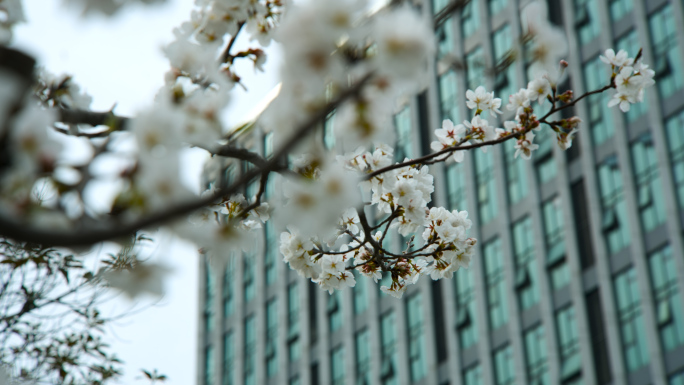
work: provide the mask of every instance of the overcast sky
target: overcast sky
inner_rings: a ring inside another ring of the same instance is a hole
[[[67,73],[74,75],[74,80],[93,97],[93,110],[107,110],[116,105],[116,112],[123,115],[132,115],[149,105],[163,81],[163,75],[169,64],[161,54],[160,46],[172,40],[171,29],[189,18],[193,0],[167,0],[166,5],[145,7],[135,6],[110,19],[102,17],[81,18],[77,12],[63,7],[60,0],[24,1],[28,23],[15,28],[15,46],[35,56],[39,63],[55,74]],[[140,313],[127,318],[108,330],[108,339],[113,349],[125,363],[125,374],[119,384],[145,384],[140,378],[140,368],[156,369],[169,376],[169,385],[187,385],[195,383],[196,357],[198,277],[198,258],[193,245],[172,239],[169,235],[159,235],[156,240],[161,244],[155,251],[155,259],[161,260],[174,270],[166,285],[166,295],[158,304]],[[238,90],[234,92],[227,120],[228,125],[240,122],[265,95],[277,84],[278,47],[270,47],[265,75],[255,76],[251,68],[243,68],[239,74],[249,89],[248,93]],[[185,158],[187,184],[196,186],[202,161],[201,153]],[[109,305],[116,311],[129,308],[132,304],[122,299]],[[244,40],[237,47],[246,45]]]

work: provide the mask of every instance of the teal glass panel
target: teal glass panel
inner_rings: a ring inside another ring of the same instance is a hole
[[[618,321],[620,325],[623,357],[625,363],[626,369],[630,372],[645,366],[649,361],[648,347],[645,332],[641,307],[639,289],[635,268],[630,266],[630,268],[614,277],[614,289],[618,314]]]
[[[457,76],[456,72],[452,68],[438,78],[440,98],[440,111],[442,120],[450,120],[455,124],[461,123],[460,112]]]
[[[479,27],[479,10],[478,8],[479,2],[475,1],[470,1],[463,6],[461,16],[461,20],[462,34],[464,38],[471,36]]]
[[[216,283],[215,274],[209,262],[205,262],[205,298],[204,309],[205,333],[209,334],[213,331],[216,322],[215,317],[215,305],[214,307],[216,288]]]
[[[256,375],[255,371],[256,367],[256,322],[254,315],[250,315],[245,320],[244,328],[245,332],[244,337],[243,371],[244,381],[245,385],[256,385]]]
[[[680,209],[684,209],[684,111],[670,118],[666,121],[667,139],[673,176],[673,180],[675,187],[675,192],[677,196]]]
[[[684,385],[684,372],[680,372],[670,376],[668,385]]]
[[[370,341],[370,334],[366,328],[356,334],[355,340],[356,362],[356,383],[360,385],[370,385],[371,381],[370,362],[371,358]]]
[[[548,156],[536,163],[539,184],[544,184],[549,182],[553,180],[557,175],[557,164],[552,154]]]
[[[409,365],[410,369],[411,381],[415,382],[425,377],[427,373],[423,324],[423,313],[420,293],[408,298],[406,311],[407,317],[408,333]]]
[[[354,313],[359,314],[363,313],[368,307],[368,278],[358,273],[354,272],[356,283],[353,289],[353,297]]]
[[[406,158],[412,158],[413,154],[412,146],[413,144],[411,136],[412,125],[411,122],[411,109],[407,106],[402,111],[395,115],[394,119],[397,138],[395,149],[395,159],[399,162],[403,161]]]
[[[518,300],[521,310],[525,310],[539,302],[539,287],[537,267],[534,250],[534,241],[531,217],[527,216],[517,222],[512,226],[515,265],[516,269],[515,286],[518,296]]]
[[[444,7],[450,3],[450,0],[432,0],[432,8],[433,14],[436,14],[441,11]]]
[[[625,15],[631,12],[633,6],[632,4],[632,0],[610,0],[609,6],[610,10],[611,20],[616,21],[621,20]]]
[[[640,216],[641,225],[644,232],[649,232],[665,222],[666,218],[665,207],[662,192],[662,187],[657,158],[653,141],[650,133],[646,133],[633,142],[631,146],[632,161],[637,200]]]
[[[515,367],[513,357],[512,347],[508,344],[506,347],[498,349],[494,354],[494,360],[495,382],[496,385],[511,385],[515,384]]]
[[[465,166],[461,163],[452,163],[446,166],[446,177],[448,201],[449,205],[449,210],[454,210],[463,211],[468,209],[466,195],[466,185]]]
[[[629,57],[634,58],[642,47],[639,41],[637,30],[633,29],[616,40],[615,51],[624,50],[628,53]],[[648,104],[646,94],[644,94],[643,102],[632,104],[629,111],[624,114],[627,121],[631,123],[646,113]],[[630,10],[631,8],[631,0],[627,0],[630,4]],[[616,3],[622,3],[626,1],[619,1]]]
[[[488,0],[490,16],[495,15],[500,11],[505,8],[508,2],[508,0]]]
[[[494,175],[494,159],[491,150],[485,153],[480,150],[473,151],[475,161],[477,192],[477,198],[480,220],[480,225],[484,225],[490,222],[497,214],[497,207],[496,196],[497,188]]]
[[[671,351],[684,344],[684,315],[682,307],[682,302],[678,286],[677,277],[677,267],[675,263],[673,253],[669,244],[649,255],[649,263],[652,289],[656,314],[656,321],[658,326],[662,347],[664,351]]]
[[[397,341],[396,324],[396,320],[394,312],[389,312],[382,315],[380,320],[381,334],[381,360],[380,377],[383,385],[394,385],[398,384],[397,378],[398,364],[396,345]]]
[[[277,264],[278,248],[277,235],[273,227],[273,221],[269,221],[264,224],[264,235],[265,241],[264,248],[265,246],[264,263],[265,277],[266,285],[271,285],[277,280]]]
[[[473,273],[469,270],[460,269],[455,275],[454,284],[456,303],[456,327],[458,331],[460,346],[462,349],[466,349],[474,345],[478,340],[478,324],[476,316],[477,308],[475,300],[475,288],[473,278]]]
[[[222,385],[231,385],[235,384],[235,339],[232,331],[224,334],[223,345],[223,362]]]
[[[477,47],[470,52],[466,54],[466,77],[468,90],[469,89],[475,90],[479,86],[485,84],[485,67],[486,65],[482,48],[481,47]],[[468,4],[475,3],[472,2]]]
[[[563,259],[554,264],[550,269],[551,286],[553,290],[558,290],[564,287],[570,283],[570,274],[568,266],[566,261]]]
[[[503,253],[501,249],[501,243],[499,238],[484,244],[484,259],[486,276],[487,294],[488,308],[491,330],[495,330],[506,324],[508,320],[508,306],[506,300],[509,294],[507,290],[505,281]]]
[[[515,72],[515,67],[513,66],[509,56],[512,48],[512,33],[509,25],[506,24],[493,33],[492,38],[492,43],[494,56],[495,66],[497,70],[494,79],[494,83],[495,97],[502,98],[502,104],[507,104],[509,96],[513,93],[517,92],[517,88]]]
[[[630,244],[629,227],[626,204],[624,198],[623,184],[620,170],[618,165],[616,156],[612,155],[599,165],[598,176],[599,187],[601,195],[602,211],[602,227],[609,253],[614,254]]]
[[[268,302],[266,306],[266,329],[265,364],[267,377],[273,377],[277,372],[278,367],[277,358],[277,340],[278,320],[277,301],[274,299]]]
[[[215,364],[214,359],[214,347],[210,345],[205,350],[205,355],[204,359],[205,363],[203,380],[205,385],[214,385],[215,377],[215,373],[214,366]]]
[[[226,268],[224,272],[223,279],[223,315],[225,319],[233,315],[235,311],[235,302],[234,287],[235,273],[236,257],[232,252],[227,262]]]
[[[526,361],[526,366],[528,378],[528,382],[532,383],[548,385],[551,383],[548,372],[548,357],[544,334],[543,325],[540,325],[524,333]]]
[[[289,361],[293,362],[299,359],[301,355],[299,337],[299,322],[300,300],[297,283],[293,283],[288,286],[288,293],[287,291],[288,299],[287,305],[288,313],[288,351]]]
[[[612,113],[607,106],[608,101],[612,98],[611,92],[605,92],[600,94],[590,95],[585,104],[588,110],[589,120],[585,125],[591,130],[593,143],[596,146],[600,145],[613,136],[614,132],[614,125],[612,121]],[[590,60],[584,64],[583,69],[586,91],[589,92],[600,89],[610,83],[610,68],[597,57]]]
[[[344,347],[340,346],[332,350],[330,357],[331,357],[331,385],[344,385],[345,379],[344,354]]]
[[[559,351],[560,374],[561,380],[573,377],[581,368],[581,362],[579,340],[577,327],[574,306],[569,306],[556,312],[556,325]]]
[[[464,370],[463,375],[463,385],[482,385],[483,383],[482,373],[482,369],[480,365],[476,365],[468,368]]]
[[[575,27],[580,45],[589,43],[599,36],[601,30],[601,26],[599,10],[599,5],[597,0],[574,0]]]
[[[437,53],[439,58],[447,55],[453,52],[455,44],[453,33],[453,18],[450,17],[443,22],[435,32],[436,37],[437,41]]]
[[[327,302],[327,312],[328,316],[329,330],[331,333],[336,331],[341,328],[342,322],[341,296],[340,291],[335,291],[329,295]]]
[[[682,72],[682,64],[680,60],[680,52],[674,15],[674,11],[671,4],[666,3],[661,9],[651,14],[648,19],[651,38],[651,44],[654,63],[651,64],[651,68],[656,72],[655,79],[661,98],[666,99],[675,92],[681,89],[684,84],[684,78]]]
[[[564,232],[565,226],[561,204],[561,201],[559,197],[555,197],[548,200],[542,204],[542,209],[544,228],[546,250],[548,263],[553,263],[562,258],[565,254],[565,247],[564,243],[565,239]]]
[[[256,263],[255,259],[253,255],[245,254],[243,258],[243,286],[244,302],[249,302],[254,298],[255,294],[255,277]]]
[[[504,161],[506,166],[506,176],[508,192],[508,199],[510,204],[515,204],[524,198],[527,194],[529,189],[527,181],[525,160],[520,157],[515,158],[514,155],[516,151],[515,147],[516,143],[512,139],[503,145],[505,150],[505,157]]]

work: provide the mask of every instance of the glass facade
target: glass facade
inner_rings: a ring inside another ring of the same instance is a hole
[[[508,320],[508,308],[506,300],[508,296],[505,280],[503,254],[501,250],[501,242],[498,238],[485,244],[483,253],[486,276],[485,278],[487,287],[487,301],[490,325],[491,330],[495,330],[506,324]]]
[[[666,218],[665,213],[665,207],[662,194],[662,189],[657,158],[651,132],[642,135],[635,141],[631,144],[631,151],[635,185],[637,193],[637,204],[638,204],[642,230],[646,233],[654,229],[665,222]]]
[[[278,304],[276,300],[272,300],[267,303],[266,310],[266,352],[265,350],[266,371],[267,377],[273,377],[277,372],[278,367],[277,360],[277,344],[278,318],[278,313],[277,308]]]
[[[515,263],[515,280],[515,287],[517,291],[519,305],[521,310],[525,310],[539,302],[539,288],[537,266],[535,258],[532,222],[530,217],[527,216],[514,224],[512,229]]]
[[[401,162],[406,158],[413,158],[412,148],[413,144],[411,137],[412,128],[411,119],[411,110],[408,106],[394,116],[397,141],[395,147],[395,158],[397,162]]]
[[[482,374],[482,370],[480,365],[474,365],[464,370],[463,375],[463,385],[482,385],[483,383]]]
[[[611,19],[614,21],[619,21],[632,10],[633,5],[631,0],[610,0],[609,4]],[[630,55],[635,55],[634,53],[630,53]]]
[[[235,338],[232,331],[224,334],[223,345],[223,362],[222,385],[232,385],[236,383],[234,379],[235,375],[235,368],[234,364],[235,358]]]
[[[416,294],[408,298],[407,305],[408,344],[409,353],[408,356],[410,368],[410,372],[411,380],[415,382],[425,377],[427,368],[426,363],[424,335],[424,328],[422,304],[420,294]]]
[[[581,362],[579,340],[575,314],[575,310],[573,306],[569,306],[556,312],[556,326],[559,350],[560,352],[559,358],[560,368],[560,378],[564,381],[577,375],[581,369]]]
[[[591,132],[594,145],[599,146],[614,135],[614,125],[612,121],[612,111],[607,107],[607,103],[611,97],[608,93],[600,94],[590,95],[586,104],[588,111],[588,119],[586,126]],[[597,56],[591,60],[585,63],[583,69],[585,89],[590,90],[594,90],[599,89],[609,84],[610,80],[609,75],[610,70]]]
[[[575,27],[580,45],[589,43],[597,37],[601,31],[601,23],[599,13],[599,0],[574,0]]]
[[[256,264],[253,256],[245,254],[243,258],[243,288],[244,302],[249,302],[254,298],[256,289],[255,276]]]
[[[613,254],[628,246],[630,242],[626,203],[624,199],[624,191],[621,172],[617,162],[617,157],[612,155],[599,165],[598,176],[598,180],[601,197],[602,211],[602,227],[606,241],[609,253]]]
[[[223,280],[223,315],[225,319],[233,315],[235,311],[235,297],[234,293],[235,289],[234,283],[235,277],[235,273],[236,257],[232,254],[228,259],[224,273]]]
[[[510,26],[506,24],[493,33],[492,39],[493,55],[497,72],[495,76],[495,83],[494,88],[495,92],[495,96],[502,99],[502,105],[508,101],[508,96],[517,91],[517,87],[515,73],[515,68],[510,59],[509,55],[512,51],[512,35]],[[499,7],[505,5],[505,1],[498,1],[490,2],[490,5],[497,3]],[[504,3],[503,5],[498,3]]]
[[[243,360],[243,369],[244,385],[255,385],[256,383],[256,322],[254,315],[250,315],[245,319],[244,326],[244,337]]]
[[[440,112],[442,120],[450,120],[455,124],[459,124],[461,121],[459,109],[459,96],[457,78],[456,72],[452,69],[451,69],[438,77],[438,82],[440,102]],[[438,122],[440,126],[442,122]]]
[[[332,350],[331,355],[331,382],[329,382],[333,385],[344,385],[345,379],[344,354],[344,346],[339,346]]]
[[[287,296],[288,295],[287,303],[288,315],[288,341],[287,339],[289,362],[297,361],[300,357],[301,351],[300,352],[299,329],[300,298],[297,283],[293,283],[288,286]]]
[[[674,17],[673,9],[671,4],[666,3],[661,9],[650,15],[648,20],[654,61],[651,67],[656,73],[656,82],[660,95],[664,100],[683,87],[684,81],[681,64],[677,65],[680,61],[680,54],[681,50],[678,43],[677,30]]]
[[[641,302],[635,268],[631,267],[614,277],[614,287],[621,334],[623,357],[627,371],[634,371],[649,363],[649,357],[641,307]]]
[[[506,164],[506,178],[508,193],[508,198],[509,204],[513,205],[523,199],[528,193],[528,184],[526,172],[526,161],[520,157],[514,159],[514,155],[516,151],[515,147],[516,143],[513,141],[509,141],[503,145],[505,150]]]
[[[448,199],[449,209],[462,211],[468,209],[466,194],[466,183],[465,168],[463,163],[451,163],[446,168],[446,178]]]
[[[524,337],[526,364],[528,378],[528,382],[541,385],[550,385],[551,383],[548,373],[548,357],[544,334],[543,326],[540,325],[524,333]]]
[[[397,377],[398,364],[396,346],[397,342],[396,323],[394,311],[382,315],[380,320],[381,346],[381,361],[380,378],[383,385],[394,385],[398,384]]]
[[[355,272],[355,279],[356,283],[353,289],[353,299],[354,313],[359,314],[363,313],[368,307],[368,287],[369,283],[367,278],[358,273]]]
[[[477,149],[474,153],[476,174],[477,194],[477,200],[480,218],[480,223],[484,225],[491,221],[497,214],[497,209],[496,194],[497,188],[494,176],[494,160],[491,150],[485,153]]]
[[[462,349],[466,349],[474,345],[478,340],[478,325],[476,312],[477,306],[475,299],[475,291],[473,274],[461,271],[458,271],[453,279],[455,290],[456,308],[457,312],[456,317],[456,327],[458,331],[459,342]]]
[[[648,258],[650,271],[651,282],[654,301],[655,316],[659,331],[661,341],[662,349],[666,351],[670,351],[684,345],[684,315],[682,307],[682,298],[680,294],[677,279],[677,269],[671,247],[667,245],[652,253]]]
[[[332,333],[338,330],[342,325],[342,310],[341,295],[339,291],[335,291],[327,297],[327,310],[329,331]]]
[[[684,209],[684,111],[666,120],[666,132],[671,165],[672,165],[672,175],[675,186],[675,190],[680,209]]]
[[[361,331],[356,333],[355,341],[356,359],[356,385],[368,385],[372,384],[371,378],[370,367],[371,354],[370,345],[370,334],[366,328]]]
[[[462,35],[465,39],[470,36],[478,29],[479,25],[479,11],[478,6],[480,2],[472,1],[465,4],[462,9],[461,18]]]
[[[466,55],[466,77],[468,90],[469,89],[475,90],[480,85],[485,84],[485,64],[482,47],[477,47]]]
[[[512,349],[510,345],[499,349],[494,352],[494,360],[495,382],[496,385],[511,385],[515,384],[515,368]]]

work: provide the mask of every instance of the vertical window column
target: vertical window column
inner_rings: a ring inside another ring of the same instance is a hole
[[[492,151],[484,152],[478,150],[474,152],[476,173],[477,197],[480,221],[480,225],[485,225],[491,221],[497,214],[496,192],[497,188],[494,175],[494,160]]]
[[[629,245],[630,241],[626,203],[625,204],[622,178],[616,157],[614,154],[599,165],[598,178],[602,207],[602,229],[605,236],[609,254],[614,254],[621,250]]]
[[[364,329],[356,334],[355,340],[356,356],[356,385],[371,385],[370,361],[371,359],[370,344],[370,336],[368,330]]]
[[[398,383],[396,378],[398,369],[397,364],[397,355],[396,344],[397,340],[396,329],[396,322],[394,312],[389,312],[381,316],[380,324],[381,332],[381,367],[380,371],[381,381],[382,385],[395,385]]]
[[[329,332],[333,333],[341,327],[342,323],[341,298],[340,291],[337,290],[328,296],[327,305],[327,311],[329,327]]]
[[[526,174],[526,161],[520,157],[514,158],[516,142],[508,140],[503,146],[505,152],[506,178],[508,193],[508,198],[509,204],[514,205],[524,198],[528,192],[528,186]]]
[[[479,27],[479,11],[478,6],[479,2],[475,1],[470,1],[465,4],[462,8],[461,15],[461,21],[462,33],[464,39],[472,35]]]
[[[353,299],[354,313],[359,314],[363,313],[368,307],[368,278],[354,271],[356,283],[353,289]]]
[[[234,362],[235,360],[235,340],[233,332],[231,331],[224,334],[223,345],[223,364],[222,385],[231,385],[235,384],[234,378],[235,374]]]
[[[277,357],[277,335],[278,323],[277,300],[272,298],[266,305],[266,345],[265,360],[267,377],[273,377],[276,373],[278,368]]]
[[[446,177],[448,202],[450,210],[457,210],[462,211],[468,209],[466,195],[465,168],[462,163],[451,163],[446,168]]]
[[[517,91],[515,82],[516,78],[515,73],[515,68],[513,62],[509,56],[512,45],[512,35],[510,26],[507,24],[493,32],[492,42],[495,65],[497,73],[495,77],[495,86],[494,84],[495,95],[504,101],[508,100],[509,95]],[[490,6],[495,3],[500,3],[503,1],[499,0],[494,2],[490,1]]]
[[[215,378],[214,363],[214,349],[213,345],[208,345],[205,350],[204,364],[204,374],[203,379],[205,385],[214,385]]]
[[[255,367],[256,359],[256,328],[254,315],[250,315],[245,320],[244,331],[245,329],[243,353],[243,379],[244,385],[256,385],[256,379]]]
[[[651,254],[649,258],[649,263],[652,289],[655,302],[656,318],[661,340],[661,344],[664,351],[670,351],[680,346],[684,345],[684,315],[681,298],[679,292],[677,280],[677,269],[671,247],[668,245]]]
[[[456,72],[452,69],[450,69],[439,77],[438,79],[440,102],[440,111],[442,120],[450,120],[455,124],[460,123],[459,100]]]
[[[478,364],[467,368],[463,372],[463,385],[483,385],[482,371],[481,366]]]
[[[426,367],[425,346],[423,324],[423,312],[420,293],[408,298],[406,312],[407,316],[408,334],[409,363],[411,376],[411,381],[415,382],[418,381],[426,376]]]
[[[232,252],[228,260],[224,273],[223,280],[223,315],[224,319],[226,319],[233,315],[235,311],[235,303],[234,286],[236,257]]]
[[[601,25],[599,17],[598,2],[597,0],[575,0],[574,3],[575,26],[580,44],[587,44],[594,40],[601,33]]]
[[[344,346],[338,346],[332,350],[330,355],[331,359],[331,385],[344,385],[345,379],[344,351]]]
[[[646,233],[654,229],[665,222],[666,218],[657,158],[652,138],[650,131],[638,138],[631,146],[631,152],[637,196],[637,202],[639,210],[642,230]]]
[[[491,330],[496,330],[506,324],[508,320],[508,307],[506,301],[508,297],[508,293],[505,282],[503,256],[500,239],[498,237],[484,245],[484,258],[486,277],[488,310]]]
[[[558,340],[558,344],[560,349],[560,363],[561,371],[560,375],[561,381],[566,381],[576,376],[581,371],[581,361],[579,345],[579,341],[574,307],[570,306],[556,312],[556,324]]]
[[[668,146],[673,175],[673,181],[675,185],[675,192],[677,196],[680,209],[684,209],[684,113],[680,113],[667,120],[666,125]]]
[[[244,302],[246,303],[250,301],[254,298],[255,294],[255,280],[256,260],[253,255],[249,254],[244,254],[243,259],[243,286]]]
[[[678,43],[677,30],[674,17],[674,11],[670,3],[666,3],[661,9],[650,15],[648,20],[651,37],[651,44],[654,63],[651,68],[655,71],[655,78],[661,98],[665,99],[684,86],[684,77],[682,73],[681,63],[679,59],[680,55],[680,51]]]
[[[614,287],[621,334],[623,356],[627,370],[630,372],[640,368],[649,363],[648,349],[642,315],[639,290],[635,268],[631,266],[629,269],[617,275],[614,279]]]
[[[519,304],[521,310],[525,310],[539,302],[539,296],[538,279],[534,249],[534,244],[532,224],[530,217],[528,216],[513,224],[513,237],[514,255],[516,267],[515,287],[517,291]]]
[[[454,284],[455,292],[457,315],[456,313],[456,327],[458,332],[461,349],[466,349],[474,345],[478,340],[478,324],[476,316],[475,288],[473,280],[473,273],[469,271],[463,271],[455,275],[453,280]]]
[[[594,146],[600,145],[613,136],[614,132],[614,125],[612,121],[612,113],[607,106],[608,100],[612,97],[607,93],[589,95],[586,103],[589,119],[585,127],[590,127]],[[583,72],[585,83],[585,87],[587,92],[593,91],[601,88],[609,84],[610,80],[609,73],[610,69],[597,57],[596,57],[583,64]]]
[[[527,373],[529,383],[544,385],[550,384],[550,379],[548,373],[548,357],[544,334],[543,325],[539,325],[533,329],[528,331],[524,335],[525,349],[527,364]]]
[[[288,301],[287,305],[288,311],[288,351],[289,361],[293,362],[298,360],[300,356],[299,329],[299,319],[300,305],[298,287],[297,282],[288,285]]]
[[[512,348],[509,344],[504,347],[499,349],[494,352],[495,384],[498,385],[511,385],[515,384],[515,367],[513,357]]]
[[[550,272],[552,286],[555,291],[567,285],[570,280],[570,275],[565,258],[564,229],[564,223],[560,198],[556,197],[543,203],[542,207],[544,227],[546,252],[547,252],[547,261]]]
[[[215,326],[215,308],[214,306],[216,286],[215,278],[215,274],[212,270],[211,265],[207,262],[205,262],[205,293],[204,314],[205,332],[207,336],[212,332]]]

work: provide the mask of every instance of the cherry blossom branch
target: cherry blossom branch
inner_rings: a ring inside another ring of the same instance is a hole
[[[91,222],[86,227],[83,222],[81,227],[67,230],[50,230],[43,228],[30,227],[24,222],[0,216],[0,235],[19,241],[30,242],[43,245],[64,246],[79,246],[90,245],[112,239],[128,236],[138,230],[173,220],[197,210],[234,193],[266,170],[271,170],[278,167],[278,162],[296,146],[301,139],[318,126],[320,122],[346,100],[357,96],[374,74],[369,73],[354,84],[343,91],[329,103],[302,123],[285,143],[262,167],[251,170],[242,175],[237,181],[228,187],[217,189],[213,194],[199,198],[190,202],[180,203],[164,211],[149,214],[130,223],[110,222],[97,229]],[[366,224],[367,235],[371,234]]]
[[[369,180],[377,176],[392,170],[404,167],[421,164],[431,164],[448,159],[448,157],[435,161],[431,161],[435,158],[446,154],[450,154],[456,151],[461,151],[499,144],[518,137],[525,134],[533,128],[528,126],[527,128],[494,140],[465,145],[462,145],[469,140],[468,135],[455,145],[433,153],[411,160],[387,166],[374,171],[365,175],[363,180]],[[553,108],[537,121],[540,123],[550,124],[545,120],[551,115],[557,112],[575,105],[579,101],[591,95],[601,93],[611,88],[616,88],[612,83],[599,89],[586,93],[575,99],[561,106]]]
[[[109,126],[110,128],[107,132],[120,130],[124,130],[131,118],[118,116],[113,113],[113,111],[101,112],[96,112],[77,109],[70,109],[58,108],[59,117],[57,121],[68,124],[87,124],[93,126],[93,127],[103,125]]]
[[[231,64],[234,58],[230,53],[230,51],[232,48],[235,42],[245,23],[246,22],[239,22],[237,25],[237,30],[233,35],[230,40],[227,46],[221,55],[221,62]]]

